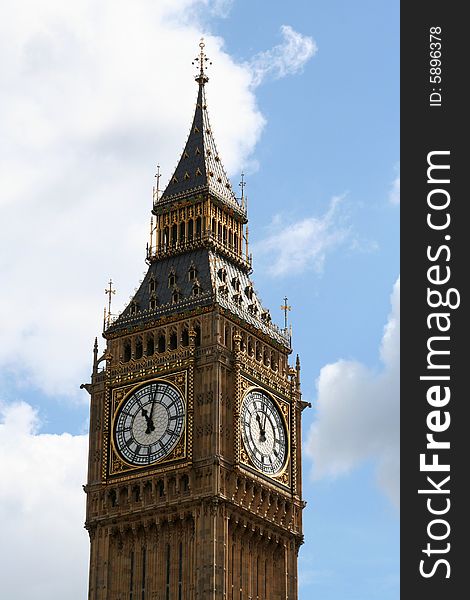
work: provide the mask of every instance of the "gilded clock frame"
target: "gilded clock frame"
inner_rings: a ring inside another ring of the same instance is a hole
[[[113,387],[109,391],[109,444],[106,469],[107,478],[126,478],[134,476],[144,471],[149,474],[167,470],[174,465],[180,466],[189,462],[192,454],[192,437],[189,432],[192,425],[192,400],[190,392],[188,369],[170,373],[155,374],[151,378]],[[170,384],[178,390],[182,396],[185,407],[184,427],[180,439],[168,455],[150,465],[134,465],[124,460],[119,453],[114,437],[115,420],[120,409],[132,393],[144,386],[155,382],[162,382]]]
[[[237,427],[236,435],[239,441],[238,458],[241,466],[261,477],[266,478],[285,487],[290,487],[292,478],[290,471],[292,467],[291,444],[291,408],[288,399],[281,396],[270,389],[240,374],[239,397],[238,409],[236,417]],[[286,457],[282,469],[274,474],[264,473],[257,468],[251,460],[245,447],[241,430],[241,408],[246,397],[250,392],[256,390],[261,391],[270,397],[281,416],[285,430],[286,444]]]

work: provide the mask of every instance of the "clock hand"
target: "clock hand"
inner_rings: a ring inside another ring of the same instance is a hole
[[[266,422],[267,416],[267,412],[264,412],[263,415],[264,415],[263,428],[263,432],[265,432]]]
[[[153,413],[156,401],[156,397],[158,389],[157,385],[155,385],[155,390],[153,394],[151,407],[150,412],[150,414],[147,420],[147,426],[146,433],[148,434],[152,432],[155,428],[152,417],[153,417]]]
[[[258,422],[260,429],[260,441],[264,442],[265,440],[266,442],[265,433],[265,429],[262,428],[261,423],[261,419],[259,415],[259,413],[256,414],[256,419]]]
[[[152,419],[148,416],[148,413],[146,409],[144,408],[142,408],[142,415],[146,420],[147,426],[146,433],[148,434],[155,429]]]

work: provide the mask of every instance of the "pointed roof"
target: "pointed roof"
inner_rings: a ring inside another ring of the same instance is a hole
[[[231,208],[245,215],[245,209],[241,207],[236,198],[229,179],[221,162],[216,146],[209,120],[205,94],[205,85],[208,79],[204,71],[204,64],[207,59],[203,52],[204,42],[200,42],[201,50],[200,58],[196,59],[200,64],[201,68],[196,80],[199,86],[195,111],[191,129],[184,149],[174,173],[162,195],[156,203],[155,209],[159,206],[180,198],[198,193],[208,192],[217,199]]]

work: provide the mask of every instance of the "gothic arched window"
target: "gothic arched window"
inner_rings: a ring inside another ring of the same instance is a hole
[[[124,344],[123,361],[126,362],[130,361],[131,357],[131,344],[130,340],[126,340],[125,339]]]
[[[142,338],[138,337],[136,341],[135,358],[138,359],[142,358],[143,354],[143,345]]]
[[[279,370],[278,369],[278,367],[277,352],[276,354],[273,350],[271,353],[271,362],[270,360],[271,368],[275,371]]]
[[[196,279],[197,275],[197,269],[192,264],[188,272],[189,281],[193,281]]]
[[[164,353],[166,349],[166,339],[164,334],[163,333],[159,335],[158,340],[158,352],[160,353]]]
[[[263,355],[263,362],[265,366],[269,366],[269,354],[267,350],[268,349],[265,349]]]
[[[163,248],[165,251],[168,247],[169,243],[169,229],[170,228],[166,227],[163,230]]]
[[[154,343],[154,338],[151,334],[147,336],[146,351],[146,355],[149,356],[153,355],[155,350]]]
[[[195,334],[196,332],[195,340],[195,344],[196,346],[200,346],[201,344],[201,330],[199,325],[196,325],[194,328]]]

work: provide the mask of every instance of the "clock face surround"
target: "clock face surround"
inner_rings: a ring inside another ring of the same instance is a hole
[[[180,439],[184,429],[185,417],[185,403],[182,394],[171,384],[162,380],[156,380],[146,384],[131,392],[121,404],[115,416],[113,431],[116,449],[124,461],[134,466],[144,466],[154,464],[169,455]]]
[[[240,417],[243,442],[247,453],[254,466],[264,474],[276,475],[283,469],[287,456],[287,439],[285,426],[279,409],[271,397],[264,391],[256,389],[248,392],[243,400]]]

